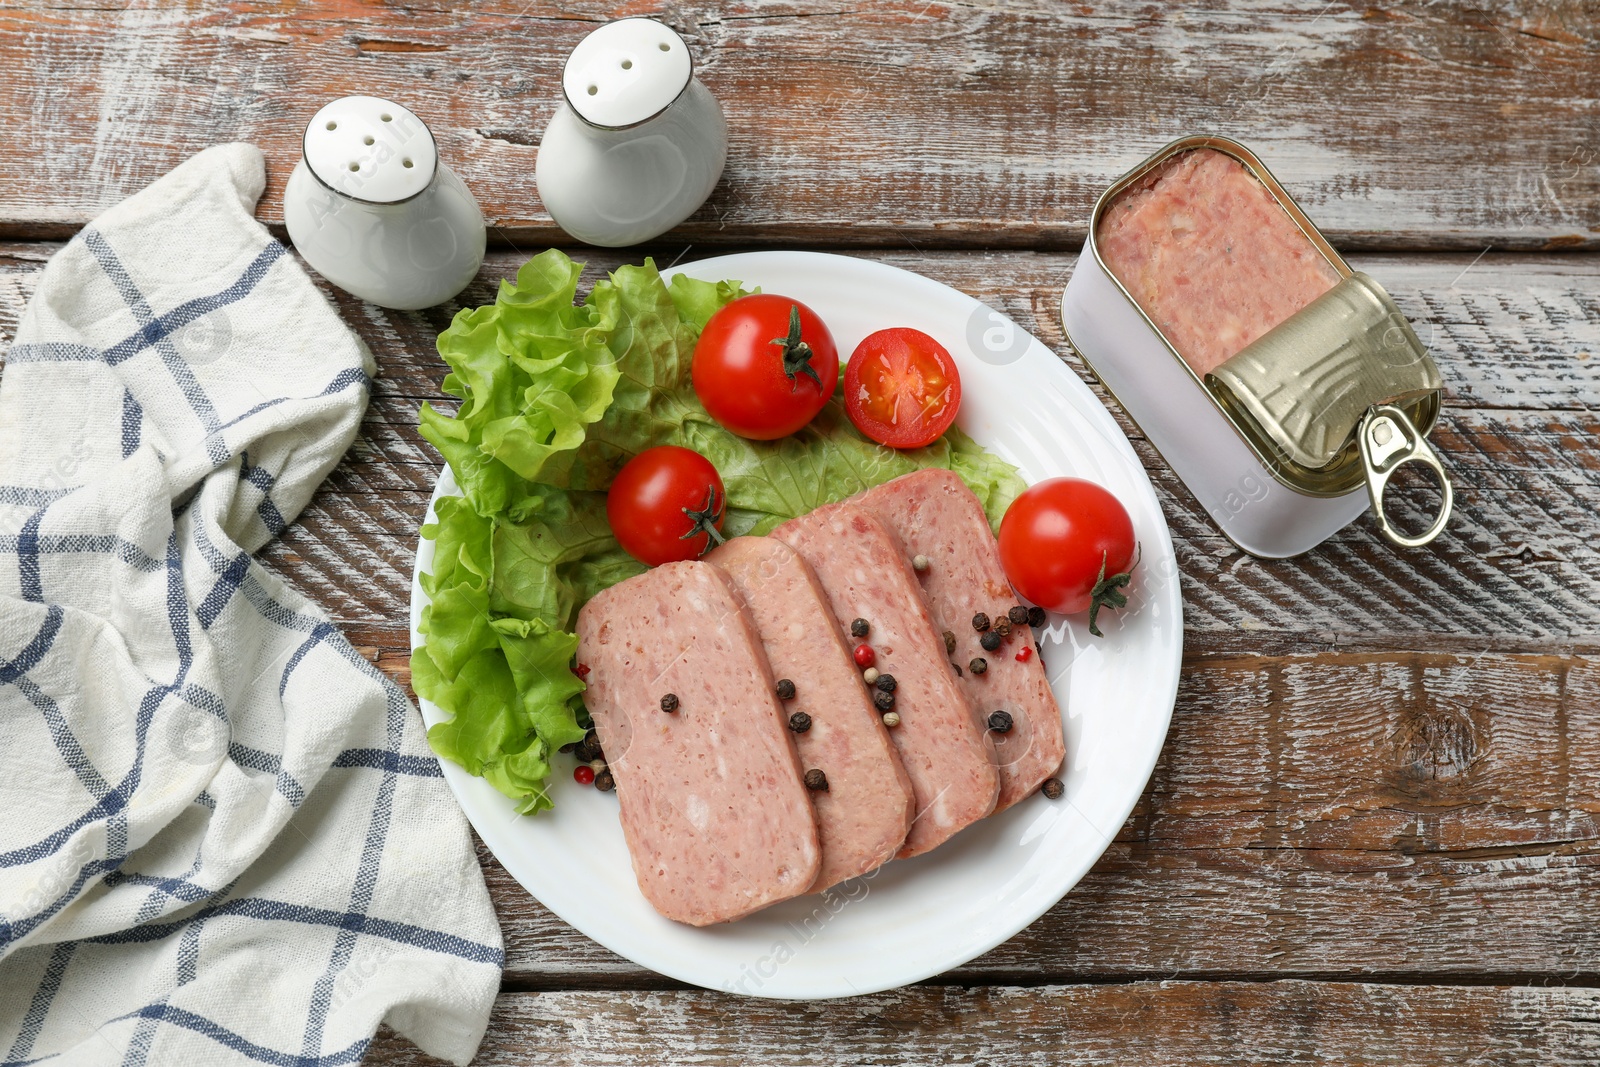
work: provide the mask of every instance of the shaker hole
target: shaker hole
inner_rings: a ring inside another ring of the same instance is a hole
[[[357,162],[352,162],[348,164],[348,169],[353,172],[357,172],[360,168],[360,164]]]
[[[627,70],[631,69],[633,65],[632,61],[629,59],[624,59],[621,63],[622,69]]]
[[[661,42],[658,46],[661,51],[665,52],[670,51],[670,44],[667,42]]]
[[[403,167],[408,169],[413,168],[414,164],[410,158],[405,158],[402,162]]]
[[[326,123],[325,128],[330,131],[336,130],[337,126],[337,121],[330,121]]]
[[[588,86],[587,91],[588,95],[593,96],[597,94],[598,90],[597,86],[592,84]]]
[[[392,122],[392,117],[389,113],[380,114],[381,121],[386,122]]]
[[[370,146],[374,144],[374,138],[370,135],[366,135],[363,140],[364,144]]]

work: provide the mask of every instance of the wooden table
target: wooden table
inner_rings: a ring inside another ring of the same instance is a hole
[[[161,9],[24,0],[0,10],[0,174],[0,326],[8,338],[54,242],[203,146],[246,138],[267,151],[271,180],[258,215],[275,226],[303,123],[324,100],[355,91],[396,97],[422,114],[490,217],[497,246],[462,304],[478,303],[531,252],[568,241],[542,211],[532,180],[540,133],[557,100],[560,60],[595,22],[626,13],[658,13],[691,41],[701,77],[726,107],[733,139],[725,181],[694,219],[647,250],[582,254],[596,271],[653,252],[662,263],[737,248],[842,248],[944,280],[1011,314],[1090,379],[1060,333],[1056,309],[1094,197],[1113,176],[1183,131],[1229,132],[1256,148],[1341,249],[1391,289],[1437,357],[1447,382],[1446,412],[1434,438],[1457,485],[1457,515],[1443,538],[1420,552],[1391,549],[1364,519],[1295,561],[1255,561],[1232,548],[1125,418],[1168,514],[1182,571],[1187,655],[1169,739],[1139,806],[1090,875],[1050,913],[1005,945],[946,976],[894,993],[812,1005],[752,1001],[680,986],[608,953],[554,918],[482,855],[508,944],[504,988],[479,1063],[1219,1064],[1281,1062],[1594,1064],[1600,1053],[1600,416],[1600,12],[1586,2],[1355,5],[1317,0],[1204,5],[888,2],[849,11],[808,1],[682,5],[495,3],[404,7],[246,2]],[[268,557],[392,674],[405,679],[407,601],[416,530],[441,461],[415,432],[418,401],[439,397],[433,338],[457,308],[390,314],[332,292],[383,368],[360,441]],[[407,1042],[383,1030],[369,1063],[430,1063]]]

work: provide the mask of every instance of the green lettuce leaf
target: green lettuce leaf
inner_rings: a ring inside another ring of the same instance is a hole
[[[454,416],[444,415],[425,402],[420,413],[420,432],[447,458],[467,499],[484,515],[516,509],[528,482],[547,481],[546,467],[582,443],[586,427],[600,419],[611,405],[619,374],[609,340],[617,333],[616,302],[603,300],[579,305],[573,303],[581,267],[554,249],[533,258],[519,270],[515,283],[503,281],[495,305],[462,311],[438,340],[438,350],[451,368],[441,388],[463,401]]]
[[[731,300],[755,290],[744,290],[738,282],[725,281],[709,282],[690,278],[682,274],[674,276],[668,288],[669,294],[681,318],[694,327],[696,331],[702,330],[713,314]]]
[[[432,601],[423,611],[419,628],[427,641],[411,658],[414,691],[453,716],[429,729],[429,742],[438,754],[485,778],[531,813],[550,804],[543,783],[550,773],[549,756],[558,746],[584,738],[572,707],[584,686],[571,669],[577,636],[554,626],[540,606],[553,572],[537,573],[514,556],[510,568],[498,563],[503,542],[525,540],[525,527],[477,514],[463,497],[446,497],[437,502],[437,521],[422,530],[436,542],[433,572],[422,576],[422,584]],[[496,586],[519,596],[521,602],[502,598]]]
[[[547,807],[551,752],[583,736],[582,682],[572,670],[577,638],[570,632],[579,608],[595,593],[646,569],[620,549],[604,517],[605,491],[622,464],[647,448],[671,443],[697,450],[716,466],[727,488],[726,534],[764,533],[786,520],[920,468],[952,468],[975,490],[995,527],[1009,504],[1025,487],[1015,469],[954,429],[925,449],[898,452],[866,439],[849,423],[838,392],[808,428],[777,442],[754,442],[732,435],[710,418],[693,392],[689,371],[697,334],[716,309],[747,292],[737,281],[701,282],[678,276],[667,286],[652,263],[620,268],[576,304],[580,266],[553,249],[529,261],[487,307],[461,311],[439,339],[439,351],[451,368],[443,389],[462,401],[453,417],[424,404],[420,429],[451,465],[464,496],[441,499],[424,536],[435,539],[435,561],[421,586],[432,599],[420,622],[425,643],[412,657],[415,690],[454,717],[428,731],[434,751],[490,781],[528,813]]]

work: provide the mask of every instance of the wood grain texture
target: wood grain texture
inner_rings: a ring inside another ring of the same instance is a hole
[[[1287,561],[1256,561],[1233,548],[1066,345],[1057,321],[1059,294],[1076,258],[1067,254],[873,252],[874,257],[951,284],[1002,310],[1058,351],[1118,417],[1148,468],[1174,536],[1191,646],[1293,653],[1306,648],[1600,649],[1600,371],[1600,260],[1585,256],[1367,256],[1356,262],[1388,285],[1436,354],[1447,383],[1446,414],[1434,437],[1457,487],[1457,515],[1442,539],[1420,552],[1396,552],[1364,518],[1307,555]],[[432,346],[457,304],[418,313],[385,312],[337,293],[340,310],[371,346],[382,368],[361,437],[301,518],[265,556],[342,623],[386,632],[371,643],[402,647],[416,535],[440,462],[416,433],[416,407],[422,400],[445,401],[437,387],[446,369]],[[49,246],[0,245],[0,332],[10,336]],[[514,273],[521,254],[495,253],[461,303],[487,302],[498,278]],[[620,258],[590,255],[590,279]]]
[[[1011,941],[936,981],[959,984],[1218,976],[1343,976],[1589,984],[1600,980],[1600,900],[1600,661],[1556,655],[1349,654],[1326,652],[1285,657],[1201,653],[1188,656],[1166,748],[1137,807],[1096,866],[1061,903]],[[506,936],[508,986],[525,989],[589,986],[659,988],[665,981],[582,938],[525,894],[487,852],[480,853]]]
[[[248,139],[267,151],[271,181],[260,215],[273,224],[306,120],[327,99],[361,91],[408,103],[433,127],[444,159],[467,179],[502,241],[558,240],[532,180],[541,132],[557,104],[562,59],[596,23],[627,13],[656,13],[687,36],[702,78],[725,107],[733,137],[724,183],[678,234],[702,244],[752,241],[811,244],[1069,248],[1080,244],[1092,202],[1110,180],[1170,138],[1193,131],[1229,132],[1257,149],[1330,236],[1350,247],[1412,250],[1600,246],[1600,132],[1593,111],[1600,15],[1583,0],[1444,4],[1407,0],[1378,7],[1320,0],[1095,5],[894,0],[845,10],[816,0],[757,0],[665,6],[605,2],[382,6],[350,0],[113,5],[27,0],[0,11],[0,59],[19,76],[0,89],[1,234],[61,237],[197,150],[225,140]]]
[[[978,1065],[1185,1067],[1232,1064],[1533,1065],[1576,1067],[1600,1058],[1600,994],[1593,990],[1415,987],[1289,981],[1257,984],[1172,982],[1033,988],[917,988],[871,997],[803,1004],[751,1000],[704,992],[562,992],[501,995],[478,1065],[770,1065],[774,1067],[843,1063],[904,1067]],[[370,1062],[414,1065],[439,1064],[386,1031],[375,1045]]]
[[[1353,654],[1323,652],[1297,656],[1189,655],[1164,753],[1127,824],[1102,829],[1113,841],[1101,860],[1064,900],[1017,937],[936,981],[961,984],[1207,976],[1378,976],[1595,983],[1600,975],[1600,663],[1586,658],[1529,655]],[[485,868],[507,940],[507,982],[529,990],[581,985],[660,987],[663,980],[571,933],[485,856]]]
[[[1592,412],[1450,411],[1434,437],[1457,487],[1457,515],[1441,540],[1419,552],[1397,553],[1364,518],[1310,553],[1290,561],[1256,561],[1227,542],[1152,448],[1139,439],[1134,444],[1150,472],[1175,540],[1189,632],[1239,647],[1287,649],[1305,641],[1358,648],[1426,640],[1424,647],[1482,647],[1508,641],[1544,648],[1594,646],[1600,639],[1600,545],[1595,539],[1600,496],[1600,422]],[[424,452],[407,405],[396,411],[380,396],[366,420],[364,446],[381,443],[390,453],[346,462],[290,531],[266,551],[266,556],[344,623],[397,624],[406,616],[416,527],[424,514],[435,467],[397,459]]]

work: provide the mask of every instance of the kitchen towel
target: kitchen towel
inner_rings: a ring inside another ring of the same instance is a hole
[[[480,1043],[504,961],[501,938],[463,816],[444,783],[414,705],[308,602],[252,556],[293,521],[357,435],[374,361],[290,255],[251,215],[265,182],[260,151],[238,143],[208,149],[101,216],[55,255],[40,277],[0,376],[0,1063],[171,1064],[339,1064],[360,1061],[382,1020],[431,1053],[465,1064]]]

